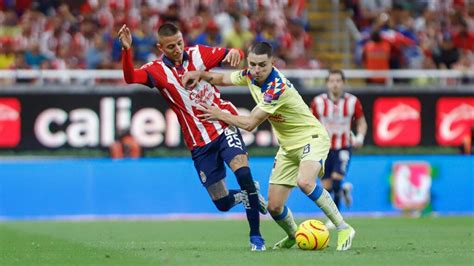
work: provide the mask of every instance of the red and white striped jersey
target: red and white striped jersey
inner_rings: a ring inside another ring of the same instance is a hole
[[[336,102],[330,99],[327,93],[323,93],[314,98],[311,103],[311,108],[312,112],[325,127],[328,132],[331,139],[331,149],[349,148],[351,145],[351,127],[353,121],[364,116],[361,104],[357,97],[349,93],[344,93]]]
[[[176,114],[182,130],[187,147],[191,150],[197,147],[201,147],[211,142],[224,132],[228,125],[220,121],[207,122],[196,116],[203,113],[196,108],[201,104],[213,105],[218,106],[223,110],[233,114],[237,114],[237,108],[229,102],[221,99],[219,90],[214,86],[204,81],[200,81],[198,85],[192,90],[187,90],[181,80],[185,72],[195,70],[208,70],[219,65],[227,53],[225,48],[216,48],[197,45],[199,46],[189,47],[185,48],[184,58],[182,65],[176,66],[169,59],[165,57],[161,60],[156,60],[146,64],[136,71],[146,71],[146,78],[141,78],[139,82],[150,87],[156,87],[160,92],[169,105]],[[137,82],[136,78],[131,80],[126,76],[125,78],[128,83]],[[127,75],[125,72],[126,64],[124,62],[124,74]],[[136,76],[141,73],[135,73]]]

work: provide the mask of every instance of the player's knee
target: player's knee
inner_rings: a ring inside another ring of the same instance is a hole
[[[331,173],[331,178],[334,180],[339,180],[339,181],[343,179],[343,175],[339,173],[335,172]]]
[[[238,183],[241,189],[247,191],[248,193],[252,193],[256,191],[255,184],[254,184],[250,169],[249,167],[241,167],[234,172],[236,176],[237,180]]]
[[[233,204],[233,203],[229,198],[229,196],[227,196],[221,199],[213,200],[213,202],[219,211],[226,212],[232,208]]]
[[[282,213],[284,208],[284,206],[275,204],[269,201],[268,204],[267,209],[271,216],[276,216]]]
[[[300,189],[307,194],[308,193],[309,193],[314,189],[315,185],[315,182],[316,181],[307,179],[300,178],[297,180],[297,184]]]

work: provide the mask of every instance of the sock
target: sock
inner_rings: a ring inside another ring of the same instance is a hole
[[[339,210],[340,207],[341,193],[341,184],[342,184],[341,180],[333,180],[333,193],[334,202]]]
[[[295,238],[295,236],[297,229],[297,225],[294,220],[291,210],[286,206],[284,206],[284,208],[281,214],[274,216],[272,214],[272,217],[277,223],[287,234],[290,238]]]
[[[312,201],[316,203],[317,207],[318,205],[330,220],[331,220],[338,230],[347,228],[347,224],[344,222],[343,218],[333,200],[328,192],[320,186],[316,185],[312,192],[307,195]]]
[[[242,200],[246,211],[247,218],[250,228],[250,236],[261,236],[259,228],[260,223],[259,222],[259,203],[258,196],[249,167],[241,167],[235,171],[235,174],[244,196]]]
[[[242,201],[242,198],[240,190],[229,190],[229,194],[226,196],[217,200],[213,201],[218,210],[225,212],[229,210],[234,206]]]

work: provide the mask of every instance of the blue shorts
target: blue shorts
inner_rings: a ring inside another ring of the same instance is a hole
[[[205,146],[196,148],[191,151],[193,161],[198,174],[203,185],[206,188],[226,177],[226,171],[224,161],[228,166],[234,157],[241,154],[247,154],[246,148],[239,130],[235,127],[229,126],[219,137]]]
[[[322,179],[326,179],[331,178],[331,174],[334,172],[341,174],[343,176],[345,176],[347,170],[349,165],[351,154],[351,149],[349,148],[343,148],[345,149],[341,149],[335,150],[331,149],[328,154],[328,156],[325,162],[325,173]]]

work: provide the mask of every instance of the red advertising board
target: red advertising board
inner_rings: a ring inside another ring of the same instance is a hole
[[[375,143],[380,146],[415,146],[420,143],[421,129],[421,114],[420,101],[414,97],[382,97],[376,99],[374,103],[373,120],[373,135]]]
[[[442,97],[437,101],[436,110],[436,140],[438,144],[449,146],[449,145],[454,146],[460,145],[465,137],[470,137],[472,127],[474,127],[474,97]]]
[[[19,144],[21,137],[21,109],[20,102],[15,98],[0,98],[0,147],[5,148],[11,148],[15,147]]]

